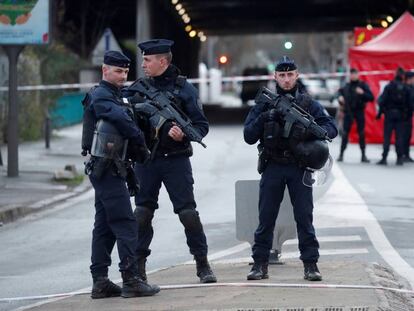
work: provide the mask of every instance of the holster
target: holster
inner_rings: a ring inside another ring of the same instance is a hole
[[[97,158],[93,157],[89,162],[90,162],[89,169],[89,175],[97,179],[100,179],[106,171],[110,168],[111,162],[111,160],[103,158]]]
[[[126,170],[127,174],[126,177],[126,181],[128,190],[131,197],[137,195],[140,189],[140,186],[138,178],[135,173],[134,169],[133,169],[132,165],[127,165]]]
[[[127,170],[125,162],[119,159],[114,159],[113,161],[117,170],[118,177],[119,176],[123,178],[126,178],[127,174]]]
[[[268,163],[269,159],[267,154],[263,146],[258,146],[259,155],[258,158],[257,170],[259,174],[262,174],[264,171]]]
[[[271,149],[275,147],[278,144],[280,136],[281,130],[279,123],[275,121],[269,121],[264,123],[263,142],[264,146]]]

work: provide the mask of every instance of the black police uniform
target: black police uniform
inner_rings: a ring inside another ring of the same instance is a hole
[[[409,104],[407,116],[406,120],[404,122],[403,129],[404,127],[403,133],[404,131],[403,154],[403,158],[405,162],[412,162],[414,161],[410,156],[410,144],[412,136],[413,119],[414,103],[414,85],[405,84],[409,93]],[[414,72],[407,72],[406,75],[406,79],[408,79],[414,77]]]
[[[264,266],[259,278],[267,278],[267,264],[270,250],[272,246],[275,223],[286,185],[287,186],[293,206],[299,242],[300,258],[304,263],[317,263],[319,255],[318,250],[319,246],[313,225],[313,205],[312,188],[304,186],[302,179],[306,168],[300,167],[292,155],[288,142],[285,138],[279,137],[278,144],[268,151],[266,145],[263,150],[270,155],[268,162],[261,176],[259,198],[259,225],[255,232],[255,241],[252,248],[255,265]],[[337,129],[334,121],[319,103],[299,93],[297,87],[287,92],[277,86],[278,94],[284,95],[288,93],[296,97],[297,103],[315,117],[315,121],[326,130],[330,138],[334,138],[337,134]],[[255,144],[258,140],[263,147],[266,118],[269,107],[262,102],[258,102],[251,109],[244,123],[244,139],[249,144]],[[290,60],[282,59],[276,68],[278,71],[288,71],[296,69],[292,64]],[[283,70],[283,62],[287,62],[287,68]],[[258,279],[248,277],[248,279]]]
[[[384,135],[382,159],[377,163],[382,165],[387,164],[387,157],[389,152],[392,132],[395,130],[395,147],[397,155],[397,165],[403,165],[404,133],[404,121],[406,121],[409,115],[410,108],[409,101],[409,93],[407,88],[400,77],[397,77],[386,86],[378,101],[379,107],[379,111],[377,115],[378,120],[383,112],[385,116],[384,125]]]
[[[366,145],[365,140],[365,107],[368,101],[372,101],[374,97],[368,85],[360,80],[348,82],[344,87],[339,90],[339,95],[343,96],[345,101],[344,106],[344,114],[343,127],[342,140],[340,150],[340,155],[338,160],[343,161],[343,155],[348,143],[348,139],[352,124],[354,120],[356,121],[359,139],[359,145],[361,150],[363,162],[368,162],[365,153],[365,149]],[[356,91],[357,86],[364,90],[364,94],[358,94]]]
[[[95,219],[92,237],[91,273],[94,280],[94,287],[92,293],[92,298],[102,298],[115,295],[119,296],[121,292],[117,291],[113,284],[107,283],[108,268],[111,264],[111,253],[116,242],[120,260],[119,267],[123,277],[124,285],[122,292],[122,296],[127,297],[142,295],[152,295],[159,291],[159,288],[153,288],[141,281],[137,280],[137,263],[136,259],[137,233],[136,220],[133,213],[130,201],[130,196],[126,184],[126,177],[120,170],[113,160],[91,156],[87,168],[90,180],[95,190]],[[104,120],[114,126],[121,136],[129,140],[129,145],[145,145],[143,134],[133,120],[126,107],[122,105],[121,93],[118,87],[106,81],[102,80],[89,94],[91,103],[85,107],[85,115],[96,121]],[[104,64],[122,67],[129,67],[129,58],[118,52],[109,51],[105,54]]]
[[[160,128],[159,141],[155,151],[153,148],[154,142],[150,138],[153,128],[144,129],[148,146],[155,154],[150,162],[136,165],[135,170],[138,177],[141,182],[141,188],[135,199],[136,208],[135,212],[138,223],[138,240],[137,255],[140,266],[141,275],[145,278],[145,262],[151,251],[149,247],[153,237],[152,219],[155,211],[158,207],[158,201],[159,191],[163,182],[173,205],[174,211],[178,216],[184,227],[188,246],[197,263],[197,274],[203,283],[216,281],[207,261],[207,255],[208,249],[206,237],[196,207],[193,188],[194,183],[191,164],[189,158],[192,154],[192,149],[190,141],[186,137],[180,142],[175,141],[167,134],[173,125],[173,121],[168,121]],[[199,134],[203,137],[208,133],[209,125],[198,99],[198,91],[180,75],[178,68],[171,64],[164,73],[159,76],[148,78],[149,83],[159,90],[167,94],[167,92],[175,98],[175,105],[186,114]],[[169,52],[173,41],[162,39],[156,39],[138,44],[144,55],[160,54]],[[131,96],[127,89],[124,94]]]

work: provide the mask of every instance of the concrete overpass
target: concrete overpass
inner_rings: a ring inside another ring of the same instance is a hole
[[[197,75],[198,54],[202,36],[241,34],[314,32],[335,31],[350,31],[356,26],[364,26],[370,23],[374,26],[378,26],[382,20],[391,15],[396,20],[404,11],[409,10],[414,14],[414,0],[312,0],[290,1],[260,0],[122,0],[115,1],[105,0],[58,0],[54,6],[62,12],[61,18],[58,23],[64,31],[68,24],[75,28],[78,24],[78,31],[84,43],[79,52],[79,37],[73,36],[68,43],[83,56],[87,55],[106,27],[110,27],[118,39],[134,38],[139,41],[151,38],[162,37],[174,39],[176,44],[173,50],[175,62],[187,76],[192,77]],[[191,38],[185,28],[190,25],[197,34]]]

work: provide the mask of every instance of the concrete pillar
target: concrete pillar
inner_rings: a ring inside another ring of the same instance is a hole
[[[199,66],[199,77],[201,80],[199,84],[199,96],[200,100],[202,103],[206,103],[208,100],[208,83],[206,80],[208,77],[208,72],[207,67],[204,63],[200,63]]]
[[[212,67],[209,71],[210,75],[210,83],[209,102],[214,103],[219,102],[222,92],[222,73],[219,69],[213,68]]]
[[[151,37],[151,23],[150,0],[137,0],[137,4],[136,8],[137,12],[136,17],[137,15],[136,22],[136,42],[138,43],[142,41],[149,40]],[[137,59],[136,63],[137,67],[136,70],[137,74],[137,78],[144,76],[141,66],[142,60],[139,48],[137,50]]]

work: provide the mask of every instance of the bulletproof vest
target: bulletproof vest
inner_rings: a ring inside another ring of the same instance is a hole
[[[278,153],[283,154],[287,150],[291,150],[291,145],[289,139],[282,137],[283,132],[284,122],[282,121],[269,121],[264,123],[264,128],[263,145],[266,153]],[[297,106],[298,105],[307,112],[309,112],[309,108],[312,100],[308,94],[296,91],[295,97]]]
[[[163,92],[171,99],[173,99],[175,105],[181,110],[185,110],[182,101],[179,96],[181,90],[184,86],[186,82],[186,77],[184,76],[178,75],[174,83],[174,86],[172,91],[160,90]],[[150,79],[149,78],[148,81],[156,87],[158,87],[152,83]]]
[[[351,82],[347,84],[344,88],[344,93],[346,109],[347,108],[351,110],[356,110],[362,108],[363,108],[363,103],[362,103],[360,98],[356,92],[356,88],[359,87],[363,88],[362,87],[361,83],[359,81],[354,83]]]
[[[182,142],[175,142],[167,135],[172,125],[172,121],[166,121],[162,126],[159,131],[158,135],[159,143],[157,147],[157,152],[165,154],[175,152],[175,151],[187,148],[189,144],[184,144],[184,146]],[[180,110],[186,113],[186,109],[182,100],[179,96],[180,92],[184,86],[186,81],[186,77],[178,75],[175,81],[173,90],[161,90],[169,99],[173,101],[175,106]],[[151,150],[156,141],[154,140],[155,136],[154,135],[151,135],[150,141],[147,142]],[[152,130],[152,134],[156,131]]]
[[[406,100],[406,89],[404,83],[399,81],[393,81],[389,89],[389,96],[388,100],[386,104],[387,109],[397,109],[402,110],[406,108],[405,106],[407,105]]]

